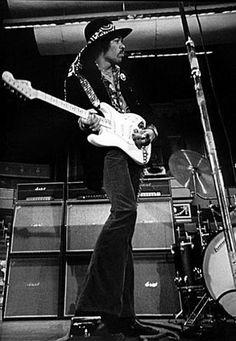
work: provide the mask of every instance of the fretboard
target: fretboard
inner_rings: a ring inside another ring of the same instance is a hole
[[[86,110],[79,107],[68,102],[62,100],[53,96],[48,94],[41,91],[38,91],[37,94],[37,98],[41,99],[41,100],[46,102],[52,105],[60,108],[77,116],[80,117],[87,119],[88,115],[88,113]],[[100,120],[100,124],[104,126],[109,127],[111,124],[110,120],[107,119],[101,116],[99,116]]]

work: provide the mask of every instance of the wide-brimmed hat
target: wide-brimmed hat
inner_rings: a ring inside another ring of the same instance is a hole
[[[113,23],[109,20],[105,18],[99,18],[93,20],[86,25],[84,32],[87,44],[83,49],[81,52],[81,57],[83,54],[83,58],[85,58],[89,56],[96,48],[100,42],[104,39],[111,40],[117,37],[121,37],[124,38],[129,34],[131,33],[132,29],[128,28],[124,28],[116,29]]]

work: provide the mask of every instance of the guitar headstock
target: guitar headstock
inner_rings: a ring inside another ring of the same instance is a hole
[[[38,97],[37,93],[39,92],[31,87],[31,82],[30,82],[26,80],[19,80],[15,79],[11,73],[7,71],[4,71],[2,75],[2,79],[7,86],[14,92],[18,92],[26,97],[30,99],[34,99]]]

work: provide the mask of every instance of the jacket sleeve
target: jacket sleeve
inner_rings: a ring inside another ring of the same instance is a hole
[[[79,127],[79,125],[76,121],[77,127],[77,132],[75,138],[75,145],[77,145],[80,152],[81,161],[83,166],[83,180],[86,186],[91,189],[98,191],[102,186],[103,163],[105,150],[94,146],[87,141],[87,135],[90,133],[87,131],[82,131]],[[79,81],[79,80],[76,76],[72,76],[66,79],[65,89],[66,93],[66,101],[77,106],[87,110],[92,108],[92,105],[87,96]],[[75,120],[78,121],[78,116]]]

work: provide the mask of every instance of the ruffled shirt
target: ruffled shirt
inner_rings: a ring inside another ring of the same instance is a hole
[[[130,110],[123,96],[122,95],[120,88],[120,80],[122,77],[123,81],[126,76],[122,73],[120,72],[120,68],[117,64],[112,69],[112,76],[109,74],[101,70],[102,80],[106,89],[111,100],[112,105],[117,111],[121,113],[125,113],[130,112]]]

